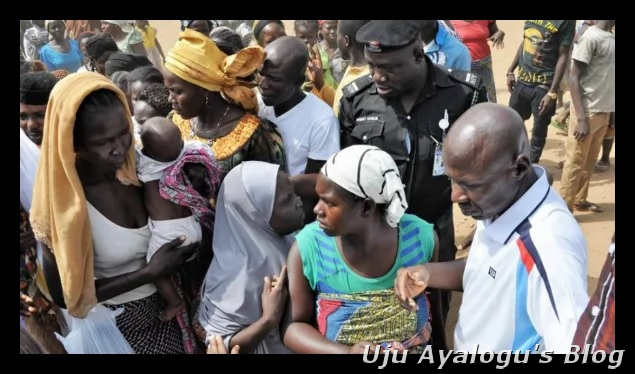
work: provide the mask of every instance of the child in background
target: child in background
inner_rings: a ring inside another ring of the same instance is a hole
[[[143,43],[145,48],[147,52],[148,58],[157,69],[163,72],[163,65],[165,58],[162,48],[157,38],[157,29],[150,25],[148,20],[136,20],[135,23],[136,29],[140,32],[143,37]]]

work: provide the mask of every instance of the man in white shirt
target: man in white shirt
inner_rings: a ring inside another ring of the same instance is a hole
[[[339,132],[339,123],[330,107],[314,95],[305,93],[301,87],[304,82],[309,55],[306,47],[299,38],[287,36],[275,40],[266,47],[267,57],[259,72],[259,89],[260,95],[259,116],[267,119],[276,124],[281,134],[286,152],[288,169],[298,195],[303,199],[308,223],[314,220],[313,208],[317,199],[315,192],[315,181],[320,169],[328,158],[340,149]]]
[[[550,186],[544,168],[530,163],[530,148],[527,133],[522,119],[513,109],[499,104],[483,103],[474,106],[456,121],[446,137],[443,149],[445,172],[452,181],[452,201],[458,204],[462,213],[479,221],[468,258],[450,262],[429,264],[400,269],[395,284],[395,292],[405,308],[413,308],[412,298],[427,287],[464,292],[454,336],[455,349],[471,352],[475,350],[498,352],[505,350],[538,352],[549,351],[560,353],[569,351],[578,320],[588,301],[586,243],[582,231],[564,202]]]

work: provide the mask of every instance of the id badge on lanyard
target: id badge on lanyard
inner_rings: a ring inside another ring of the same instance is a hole
[[[433,171],[432,169],[433,176],[441,176],[445,174],[442,152],[442,142],[440,142],[431,136],[431,138],[435,143],[434,157],[433,166]],[[444,118],[439,121],[439,126],[443,132],[443,140],[446,135],[446,131],[449,126],[449,121],[447,109],[446,109],[444,114]]]

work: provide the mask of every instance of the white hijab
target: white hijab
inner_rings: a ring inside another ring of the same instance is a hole
[[[219,192],[216,207],[216,215],[213,240],[214,257],[203,284],[199,314],[199,321],[206,332],[207,340],[214,335],[222,336],[227,347],[233,335],[261,318],[261,298],[264,282],[264,277],[278,274],[285,263],[290,247],[287,241],[272,230],[269,223],[273,210],[279,165],[255,161],[246,161],[231,170],[224,179]],[[281,342],[278,329],[274,329],[252,353],[291,353]]]
[[[102,20],[102,22],[104,22],[112,24],[119,26],[124,33],[128,33],[134,30],[134,21],[130,20]]]
[[[355,145],[343,149],[329,158],[321,169],[321,173],[338,185],[355,195],[364,198],[369,198],[378,204],[387,204],[386,221],[392,227],[397,227],[408,206],[404,187],[397,167],[391,156],[377,147],[365,145]]]
[[[34,182],[37,170],[38,162],[40,151],[38,147],[29,139],[22,129],[20,129],[20,201],[25,210],[29,212],[31,207],[33,192]]]

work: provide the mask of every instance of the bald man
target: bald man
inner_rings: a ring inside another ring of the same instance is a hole
[[[522,118],[511,108],[499,104],[484,103],[473,106],[460,117],[448,133],[443,149],[446,173],[452,183],[452,201],[458,205],[463,213],[477,220],[476,232],[468,257],[450,262],[421,265],[399,270],[395,286],[397,296],[406,308],[411,308],[412,299],[426,287],[464,292],[454,336],[455,350],[474,351],[476,345],[481,352],[488,350],[498,353],[502,350],[563,353],[568,351],[580,316],[588,303],[586,244],[582,231],[563,201],[550,186],[544,168],[530,163],[530,146]]]
[[[283,139],[289,172],[297,194],[303,199],[306,221],[311,222],[316,218],[312,211],[317,201],[315,186],[317,175],[327,159],[340,150],[339,131],[339,123],[330,106],[312,94],[305,93],[302,89],[309,58],[308,49],[298,37],[284,36],[266,46],[267,57],[259,71],[259,83],[260,117],[266,118],[277,125]]]

